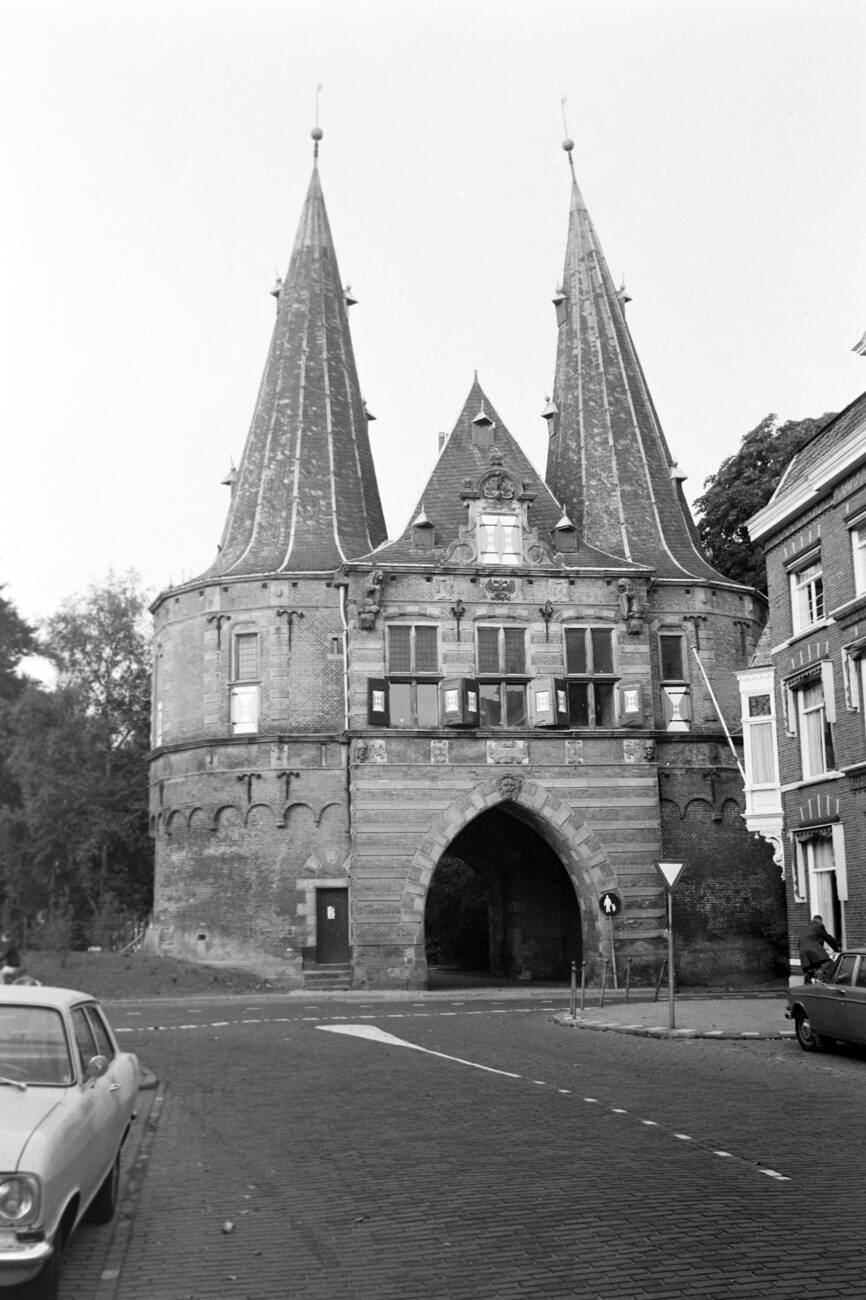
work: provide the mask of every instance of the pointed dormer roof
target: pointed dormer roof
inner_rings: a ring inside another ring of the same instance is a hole
[[[605,550],[654,568],[659,576],[723,580],[704,558],[682,489],[682,477],[672,459],[625,318],[626,294],[616,289],[573,171],[571,140],[564,141],[573,180],[563,283],[554,297],[559,331],[553,401],[556,413],[547,417],[550,436],[546,481],[583,536]]]
[[[348,325],[346,295],[339,272],[316,163],[314,167],[287,272],[276,293],[277,315],[265,368],[243,456],[237,473],[219,555],[204,577],[331,571],[344,561],[367,553],[387,535],[368,437],[368,418],[361,394]]]
[[[380,547],[374,557],[377,563],[422,562],[413,541],[413,530],[423,517],[425,527],[434,529],[433,545],[440,551],[456,541],[467,520],[466,489],[490,470],[492,456],[530,497],[529,522],[544,543],[548,545],[563,516],[562,504],[555,499],[503,422],[476,376],[452,432],[441,448],[439,457],[415,507],[409,517],[412,522],[402,536]],[[585,544],[567,558],[569,565],[630,568],[618,559]]]

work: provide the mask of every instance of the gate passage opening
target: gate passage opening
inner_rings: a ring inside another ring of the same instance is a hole
[[[504,806],[482,813],[456,836],[438,862],[429,887],[425,911],[425,939],[428,968],[431,972],[453,970],[515,981],[569,979],[572,961],[580,963],[582,956],[580,909],[571,879],[557,854],[531,824]]]

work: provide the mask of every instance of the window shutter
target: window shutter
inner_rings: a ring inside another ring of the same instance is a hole
[[[442,726],[477,726],[479,716],[478,685],[475,680],[464,678],[446,678],[440,683],[440,713]]]
[[[619,724],[623,726],[640,726],[644,724],[644,711],[643,692],[641,683],[624,681],[618,685],[618,704]]]
[[[389,726],[388,689],[388,681],[383,678],[368,678],[368,725],[377,726]]]
[[[836,723],[836,706],[834,686],[834,673],[832,661],[827,660],[821,662],[821,675],[824,698],[825,719],[831,725]]]
[[[533,679],[529,686],[530,725],[541,727],[559,727],[568,725],[568,711],[566,687],[563,679],[557,679],[551,676],[544,676]]]
[[[552,677],[546,676],[531,680],[529,693],[530,711],[530,725],[540,727],[550,727],[556,725],[554,690]]]
[[[843,647],[842,651],[843,683],[844,687],[846,708],[852,711],[860,711],[860,699],[859,678],[861,670],[860,665],[860,658],[853,655],[848,647]]]

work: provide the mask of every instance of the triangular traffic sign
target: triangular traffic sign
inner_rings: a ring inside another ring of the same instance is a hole
[[[664,880],[667,889],[672,891],[685,867],[684,862],[658,862],[657,867]]]

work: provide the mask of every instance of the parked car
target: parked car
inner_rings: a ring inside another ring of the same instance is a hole
[[[794,1021],[796,1036],[802,1048],[807,1051],[820,1050],[837,1040],[866,1045],[866,949],[847,949],[839,953],[824,969],[822,976],[814,982],[789,989],[786,1016]]]
[[[139,1063],[134,1055],[120,1050],[100,1005],[86,994],[65,989],[13,985],[0,988],[0,1289],[17,1285],[32,1300],[52,1300],[57,1295],[62,1249],[85,1215],[99,1224],[110,1221],[117,1205],[121,1150],[132,1123],[139,1084]]]

